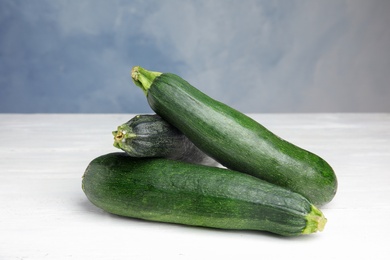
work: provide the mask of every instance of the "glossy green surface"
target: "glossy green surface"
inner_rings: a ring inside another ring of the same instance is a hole
[[[151,107],[156,113],[183,132],[196,146],[223,165],[231,169],[250,174],[303,195],[317,206],[327,203],[334,198],[337,188],[337,181],[335,173],[329,164],[318,156],[287,141],[282,139],[251,118],[228,106],[209,97],[178,76],[170,73],[159,74],[155,72],[151,74],[147,71],[136,66],[132,74],[134,83],[143,89],[147,96],[148,101]],[[143,74],[147,76],[148,81],[143,80]]]
[[[323,229],[326,220],[320,211],[316,208],[303,196],[248,175],[229,170],[218,168],[186,163],[174,160],[131,157],[124,153],[112,153],[95,158],[89,165],[84,174],[82,184],[84,192],[92,203],[108,212],[119,215],[155,221],[227,229],[260,230],[288,236],[312,233]]]

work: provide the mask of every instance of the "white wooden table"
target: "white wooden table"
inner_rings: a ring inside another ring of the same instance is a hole
[[[88,163],[97,156],[118,150],[112,146],[113,140],[111,131],[134,116],[127,114],[0,114],[0,259],[202,259],[299,259],[390,259],[390,114],[255,114],[249,115],[280,136],[319,155],[329,162],[335,170],[339,181],[339,190],[334,200],[321,208],[329,221],[323,232],[312,235],[289,238],[280,237],[261,232],[218,230],[150,222],[114,216],[95,207],[88,201],[81,188],[81,177]]]

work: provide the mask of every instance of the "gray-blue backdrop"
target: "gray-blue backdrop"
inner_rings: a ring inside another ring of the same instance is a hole
[[[295,0],[287,1],[255,0],[217,1],[153,0],[149,1],[133,0],[73,0],[65,1],[37,0],[33,1],[0,0],[0,112],[23,112],[138,113],[147,113],[151,111],[141,90],[134,86],[129,75],[132,66],[139,65],[151,70],[176,73],[209,95],[244,112],[390,112],[390,0]]]

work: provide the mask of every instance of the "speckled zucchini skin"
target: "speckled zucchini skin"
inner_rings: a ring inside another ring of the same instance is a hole
[[[155,112],[182,132],[201,150],[220,163],[228,168],[249,174],[286,188],[303,195],[316,205],[320,206],[331,201],[335,195],[337,188],[337,179],[332,167],[322,158],[279,137],[254,120],[240,112],[228,106],[209,97],[175,74],[150,72],[139,67],[134,67],[132,73],[133,80],[137,86],[141,87],[147,96],[148,103]]]
[[[92,203],[106,211],[114,214],[154,221],[165,222],[225,229],[262,230],[286,236],[292,236],[315,232],[322,229],[326,221],[321,212],[317,209],[303,196],[248,175],[225,169],[192,164],[168,159],[137,158],[131,157],[124,153],[111,153],[99,157],[90,162],[83,176],[82,187],[87,197]]]
[[[218,163],[199,149],[182,133],[176,128],[164,120],[159,116],[155,114],[153,115],[144,114],[142,115],[137,115],[127,122],[117,127],[117,131],[113,131],[114,139],[114,146],[124,151],[134,157],[162,157],[167,158],[211,166],[216,166]]]

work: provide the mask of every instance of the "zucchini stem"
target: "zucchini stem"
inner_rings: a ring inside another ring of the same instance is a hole
[[[122,149],[122,144],[123,146],[126,141],[126,139],[133,138],[137,136],[132,132],[130,128],[125,125],[121,125],[123,126],[119,126],[117,131],[112,131],[112,133],[114,137],[114,142],[113,146],[117,148]]]
[[[136,66],[132,68],[131,72],[131,76],[134,83],[136,85],[142,89],[145,95],[147,95],[148,91],[152,84],[155,78],[161,75],[163,73],[159,72],[149,71],[139,66]]]
[[[307,223],[305,228],[302,232],[302,234],[308,234],[313,233],[319,231],[323,231],[324,228],[326,224],[327,220],[324,216],[322,212],[317,208],[313,205],[311,206],[311,210],[306,217]]]

